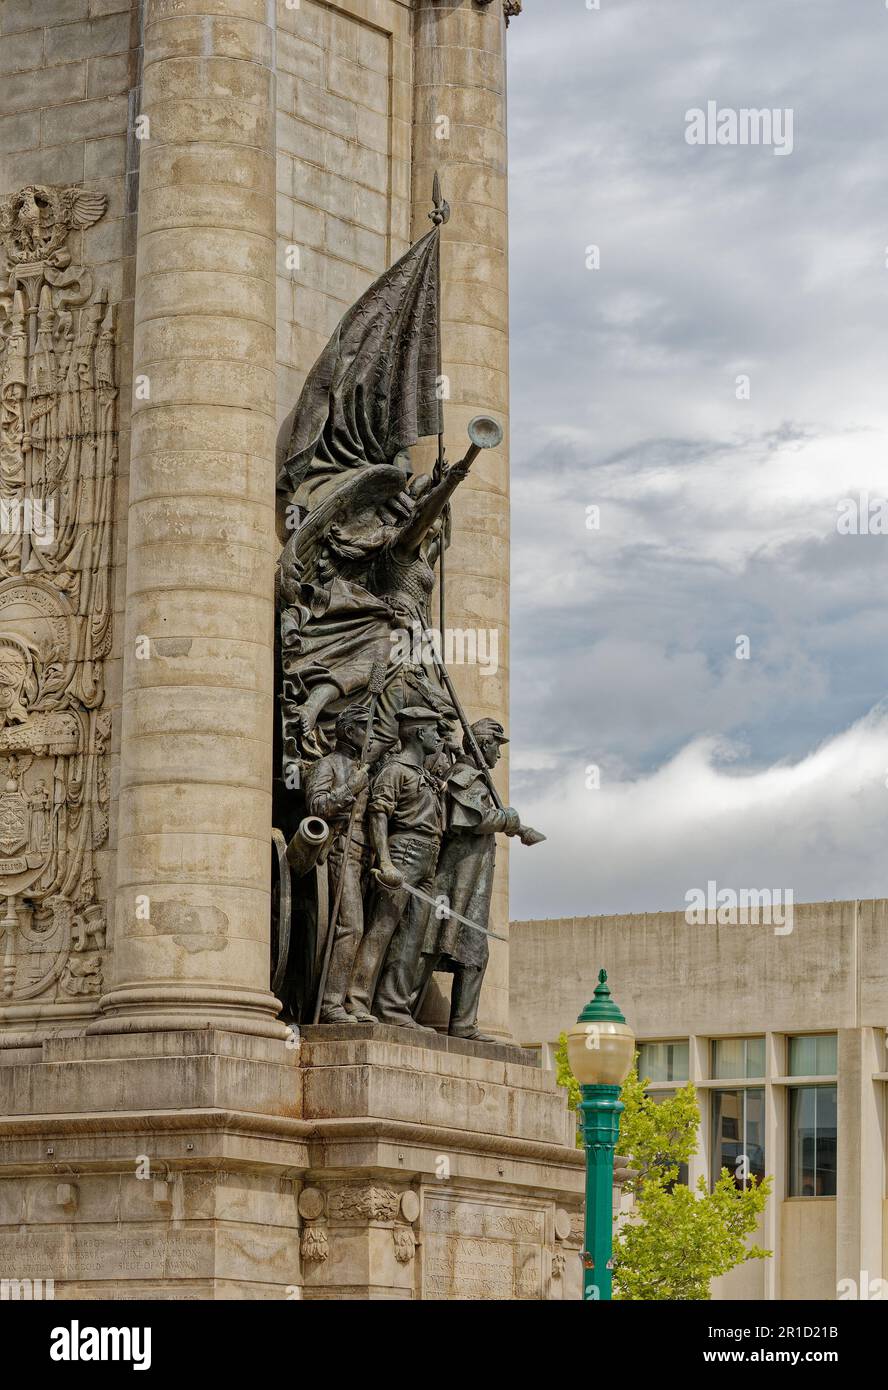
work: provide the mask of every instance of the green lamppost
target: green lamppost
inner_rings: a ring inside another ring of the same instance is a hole
[[[594,996],[567,1035],[568,1055],[572,1071],[581,1088],[582,1098],[580,1105],[586,1157],[586,1189],[583,1300],[610,1300],[612,1296],[613,1164],[619,1128],[619,1117],[624,1107],[620,1099],[621,1088],[631,1068],[635,1049],[635,1038],[622,1013],[611,997],[606,971],[602,969]]]

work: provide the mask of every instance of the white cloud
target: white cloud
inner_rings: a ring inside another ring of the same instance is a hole
[[[521,805],[522,818],[548,834],[547,842],[531,848],[516,845],[511,857],[513,882],[523,918],[684,909],[686,893],[711,881],[735,889],[792,889],[795,902],[885,895],[885,827],[888,816],[888,708],[881,706],[795,763],[744,772],[731,745],[713,738],[696,738],[658,770],[633,780],[614,780],[603,774],[600,790],[587,790],[581,764],[538,797],[529,795]]]

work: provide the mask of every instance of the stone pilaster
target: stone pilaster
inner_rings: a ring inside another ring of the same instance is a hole
[[[112,982],[102,1001],[102,1031],[214,1025],[247,1032],[283,1033],[268,986],[269,886],[272,757],[275,386],[275,195],[274,4],[261,0],[146,0],[143,87],[134,133],[141,141],[135,312],[133,433],[127,543],[127,579],[118,871]]]
[[[442,232],[442,313],[443,371],[450,392],[445,402],[446,442],[449,460],[459,459],[467,446],[466,427],[472,416],[489,412],[507,428],[509,410],[505,44],[505,20],[499,4],[481,10],[470,0],[417,0],[415,15],[414,117],[412,186],[414,240],[427,229],[434,171],[438,171],[453,216]],[[482,453],[454,501],[453,542],[446,556],[446,627],[496,635],[498,665],[495,674],[485,674],[483,663],[453,666],[453,677],[470,720],[490,715],[508,724],[509,559],[509,479],[507,435],[501,448]],[[493,940],[480,1017],[481,1027],[497,1035],[508,1036],[508,947]],[[508,845],[500,838],[491,927],[499,933],[508,931]],[[505,759],[496,777],[505,800],[509,783]]]

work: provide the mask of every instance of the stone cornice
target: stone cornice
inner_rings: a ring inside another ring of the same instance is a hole
[[[309,1144],[354,1141],[385,1141],[486,1156],[550,1163],[571,1168],[583,1168],[583,1151],[564,1146],[494,1134],[470,1133],[461,1130],[392,1120],[362,1118],[316,1121],[222,1109],[188,1109],[172,1111],[93,1113],[4,1117],[0,1119],[0,1144],[15,1139],[81,1137],[103,1134],[181,1133],[190,1131],[226,1133],[232,1136],[276,1138]],[[4,1164],[6,1173],[16,1169],[45,1170],[46,1163]],[[72,1161],[59,1154],[60,1167]]]

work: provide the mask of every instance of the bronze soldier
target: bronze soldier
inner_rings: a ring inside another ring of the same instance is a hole
[[[499,810],[465,740],[462,753],[446,777],[447,830],[435,878],[433,897],[445,899],[452,911],[487,930],[494,874],[497,833],[542,838],[521,824],[518,812],[509,806]],[[417,1008],[435,969],[453,972],[449,1033],[455,1037],[494,1042],[476,1028],[481,988],[489,957],[488,938],[484,933],[452,916],[430,912],[423,943],[419,983],[413,1002]],[[500,759],[502,745],[508,741],[502,725],[493,719],[481,719],[471,728],[487,766],[492,769]]]
[[[369,795],[369,773],[359,760],[369,715],[366,707],[352,705],[342,712],[336,721],[336,748],[309,767],[306,776],[306,805],[308,814],[320,817],[330,825],[333,836],[327,860],[330,888],[330,901],[334,901],[340,874],[344,875],[338,921],[321,1006],[320,1023],[373,1022],[371,1014],[351,997],[348,988],[355,960],[364,932],[364,896],[369,879],[370,857],[366,818]],[[348,822],[354,805],[355,815],[347,862],[342,864]]]
[[[407,706],[397,713],[401,749],[386,760],[372,785],[369,818],[371,840],[378,859],[380,891],[358,953],[350,991],[354,1005],[369,1012],[373,1000],[373,1013],[379,1022],[418,1029],[409,1007],[417,982],[421,951],[429,908],[407,891],[407,886],[431,894],[443,829],[444,809],[441,783],[425,769],[425,761],[441,749],[440,714],[421,706]]]

